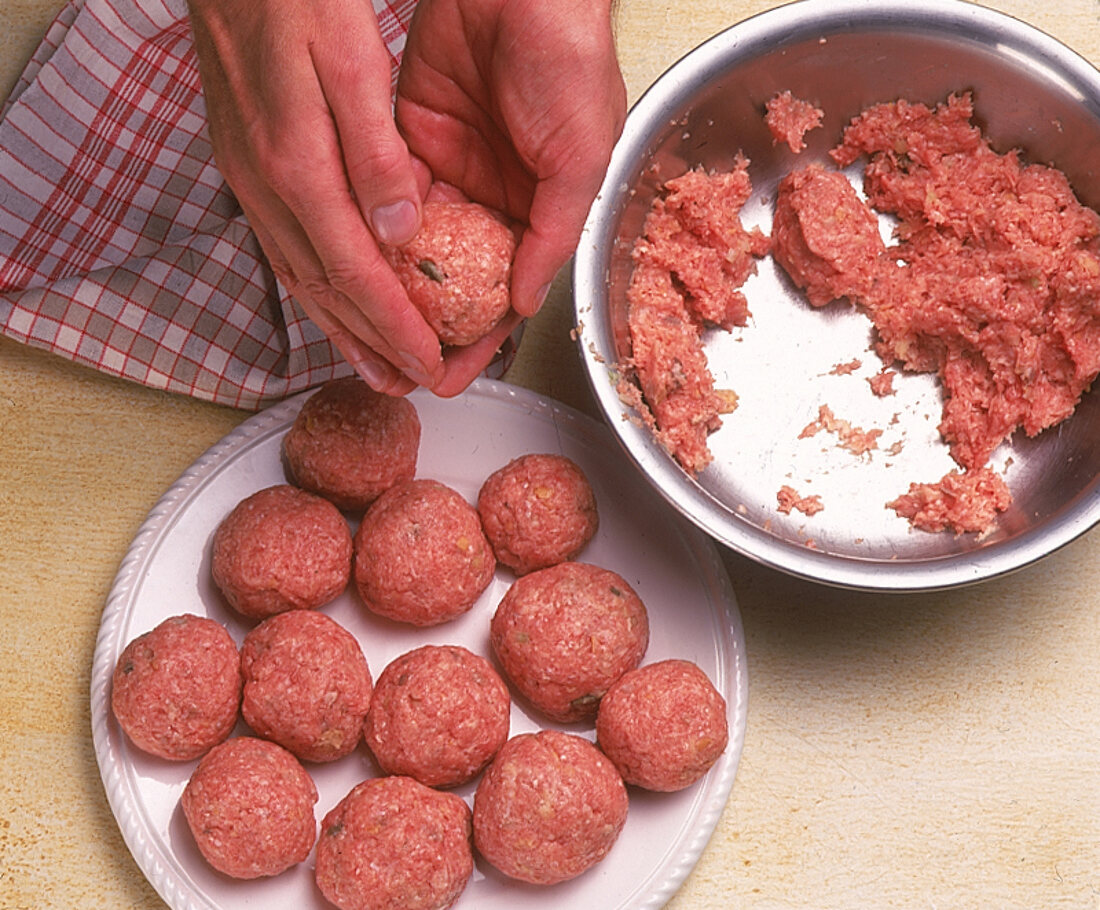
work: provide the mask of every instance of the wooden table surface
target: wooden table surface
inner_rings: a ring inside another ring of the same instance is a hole
[[[668,906],[675,908],[1100,908],[1100,532],[1095,532],[1014,576],[949,593],[891,596],[845,592],[794,580],[725,553],[745,626],[750,683],[747,735],[731,799],[696,869]],[[90,735],[89,676],[101,612],[118,564],[156,498],[205,450],[248,415],[141,387],[0,339],[0,908],[151,908],[163,906],[129,855],[103,793]],[[713,0],[620,0],[617,13],[620,53],[632,100],[681,54],[720,29],[776,3]],[[572,340],[569,286],[561,277],[542,313],[532,321],[509,380],[594,414]],[[993,5],[1053,34],[1095,63],[1100,62],[1100,2],[1004,0]],[[6,94],[58,7],[57,0],[9,0],[0,7],[0,86]]]

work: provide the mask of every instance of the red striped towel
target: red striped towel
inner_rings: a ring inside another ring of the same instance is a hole
[[[0,333],[110,373],[153,386],[237,407],[257,408],[350,370],[327,339],[276,281],[235,200],[214,165],[206,128],[205,110],[184,0],[73,0],[59,13],[0,114]],[[415,0],[373,0],[396,74]]]

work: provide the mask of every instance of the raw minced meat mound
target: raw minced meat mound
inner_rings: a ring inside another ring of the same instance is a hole
[[[236,505],[220,523],[214,534],[211,562],[212,577],[230,605],[245,617],[262,618],[289,610],[318,608],[335,599],[347,587],[352,565],[352,535],[347,523],[337,507],[322,497],[288,484],[280,484],[257,491]]]
[[[596,722],[598,745],[612,761],[627,783],[652,790],[668,792],[685,788],[701,778],[719,758],[728,743],[727,706],[725,700],[702,670],[694,662],[678,659],[670,659],[640,667],[625,674],[611,686],[601,702]]]
[[[997,153],[972,120],[971,96],[962,93],[933,108],[903,101],[872,106],[851,122],[832,157],[844,167],[865,156],[864,203],[842,175],[815,165],[784,178],[779,190],[773,236],[775,258],[816,306],[846,296],[869,313],[877,333],[877,349],[885,361],[912,371],[938,373],[947,397],[939,430],[963,472],[980,472],[998,445],[1020,428],[1030,437],[1068,417],[1100,370],[1100,216],[1077,201],[1064,174],[1050,166],[1022,163],[1018,152]],[[980,515],[986,526],[1009,504],[1001,484],[989,484],[984,472],[962,483],[944,478],[939,489],[962,501],[941,513],[955,530],[975,530]],[[876,211],[898,217],[894,244],[881,244],[872,228]],[[915,514],[911,498],[900,497],[906,512]],[[941,523],[938,519],[915,521],[921,528]]]
[[[480,488],[477,506],[485,532],[499,561],[520,575],[576,558],[598,530],[598,513],[595,497],[589,481],[580,467],[565,455],[536,453],[520,456],[491,474]]]
[[[185,613],[165,619],[153,629],[136,637],[122,650],[113,673],[111,699],[112,713],[130,740],[143,751],[170,760],[187,760],[197,758],[230,735],[238,717],[242,689],[238,648],[224,626],[214,620]]]
[[[354,537],[354,581],[364,603],[373,612],[393,620],[427,627],[445,622],[469,610],[492,579],[496,563],[491,547],[485,536],[476,509],[452,488],[432,479],[418,479],[395,485],[379,497],[366,512]]]
[[[430,787],[451,787],[467,782],[482,770],[509,737],[511,700],[506,685],[488,660],[458,645],[424,645],[396,657],[380,674],[363,730],[365,740],[384,772],[409,776]]]
[[[385,249],[386,255],[407,290],[409,297],[444,344],[468,345],[484,336],[510,309],[510,279],[515,240],[513,232],[487,208],[472,202],[431,202],[424,204],[422,225],[418,233],[405,246]]]
[[[451,906],[464,890],[473,870],[470,810],[460,797],[428,788],[409,777],[395,776],[365,780],[350,791],[323,819],[316,852],[315,879],[320,890],[331,903],[342,910],[439,910]]]
[[[765,121],[775,142],[785,142],[793,153],[801,152],[805,147],[804,137],[807,132],[820,126],[824,113],[811,102],[797,98],[788,89],[773,96],[766,104]]]
[[[600,698],[618,677],[639,664],[649,644],[648,612],[638,595],[618,573],[591,564],[566,562],[519,577],[504,595],[490,622],[490,645],[508,679],[531,704],[556,722],[570,722],[594,718]]]
[[[180,805],[199,850],[210,865],[232,878],[251,879],[275,875],[306,859],[316,840],[317,824],[313,809],[319,795],[309,774],[289,751],[274,743],[252,737],[235,737],[215,747],[199,762],[181,796]]]
[[[861,299],[872,290],[885,245],[880,236],[877,217],[857,194],[845,176],[841,172],[827,170],[818,163],[784,176],[779,185],[772,229],[773,256],[797,285],[804,289],[811,304],[821,306],[839,298]]]
[[[360,741],[363,722],[371,703],[372,683],[369,667],[356,638],[329,616],[318,612],[297,610],[278,614],[259,624],[246,635],[241,648],[241,666],[244,679],[242,715],[255,732],[284,746],[301,759],[316,762],[333,761],[350,753]]]
[[[473,829],[476,848],[495,868],[511,877],[536,884],[550,885],[574,878],[601,861],[611,849],[625,824],[628,807],[626,788],[614,765],[587,739],[552,729],[539,732],[519,734],[508,741],[483,775],[474,797]]]
[[[284,439],[284,451],[290,474],[297,485],[325,497],[341,509],[359,511],[364,509],[393,484],[414,478],[418,459],[421,428],[415,405],[408,400],[376,392],[357,377],[344,377],[327,382],[305,402]]]
[[[914,371],[938,371],[948,396],[940,429],[956,461],[967,470],[983,466],[996,446],[1019,426],[1031,437],[1069,416],[1100,369],[1100,215],[1078,202],[1064,174],[1050,166],[1021,163],[1018,153],[997,154],[970,119],[973,113],[970,95],[959,95],[933,109],[901,101],[868,109],[849,126],[834,156],[842,166],[866,154],[865,189],[872,207],[899,217],[898,243],[890,248],[874,290],[861,300],[877,326],[880,353]]]
[[[923,530],[935,532],[951,529],[959,533],[985,531],[993,522],[998,512],[1006,510],[1011,501],[1011,495],[1003,479],[987,467],[964,472],[951,471],[936,483],[911,484],[908,492],[887,504],[901,516],[909,519],[914,526]]]

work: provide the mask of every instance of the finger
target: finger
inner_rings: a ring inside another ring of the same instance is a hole
[[[514,257],[511,289],[512,305],[524,316],[534,315],[543,304],[554,278],[575,251],[591,201],[599,185],[561,186],[544,184],[537,187],[532,204],[529,222],[521,237]]]
[[[315,205],[294,196],[286,203],[271,194],[262,196],[263,212],[245,211],[264,248],[275,247],[279,253],[271,263],[294,296],[308,299],[331,314],[350,333],[420,385],[431,387],[443,373],[439,339],[408,299],[407,293],[365,226],[349,195],[336,190],[332,181],[317,180],[312,188]],[[265,245],[261,234],[270,238]]]
[[[390,357],[395,356],[386,341],[359,309],[326,286],[320,294],[321,300],[315,300],[299,277],[290,261],[264,225],[253,217],[250,223],[274,273],[302,307],[308,317],[320,327],[344,358],[368,384],[377,391],[393,394],[403,394],[418,384],[428,384],[415,381],[402,375],[390,360],[386,359],[379,351],[390,351]]]
[[[438,396],[448,398],[459,394],[468,387],[471,382],[481,374],[501,349],[502,346],[523,319],[519,314],[513,311],[508,314],[484,337],[471,345],[449,349],[445,355],[445,374],[432,390]]]
[[[335,124],[350,185],[363,215],[379,242],[393,246],[403,245],[414,236],[420,225],[420,188],[411,155],[393,120],[392,111],[390,57],[374,17],[364,17],[362,33],[354,37],[346,53],[313,53],[314,65]]]
[[[360,378],[375,391],[394,396],[403,396],[418,385],[396,369],[386,360],[364,344],[333,316],[304,297],[295,297],[306,313],[324,332],[326,336]]]
[[[260,172],[265,183],[250,193],[252,211],[275,238],[296,280],[296,290],[330,312],[355,336],[419,384],[431,385],[443,371],[438,338],[411,302],[391,266],[385,261],[351,191],[332,114],[316,81],[309,92],[299,83],[286,84],[298,69],[274,67],[264,90],[278,99],[279,125],[267,139]],[[409,172],[416,194],[416,179],[410,163]]]
[[[419,198],[423,201],[429,198],[434,182],[433,175],[427,163],[415,155],[411,157],[413,171],[418,188]]]

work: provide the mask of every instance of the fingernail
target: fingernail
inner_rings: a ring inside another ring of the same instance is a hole
[[[534,310],[532,314],[537,313],[541,308],[547,297],[551,287],[551,283],[548,283],[539,288],[534,297]]]
[[[371,213],[370,218],[373,231],[380,242],[392,246],[399,246],[409,241],[415,234],[418,228],[418,216],[416,207],[410,200],[401,200],[397,202],[376,207]]]
[[[436,379],[431,376],[423,364],[417,359],[411,355],[405,354],[401,354],[401,368],[403,373],[411,379],[420,385],[429,388],[433,387],[436,383]]]
[[[361,360],[353,363],[353,368],[363,381],[376,392],[385,392],[392,383],[392,378],[388,369],[382,365],[372,360]]]

